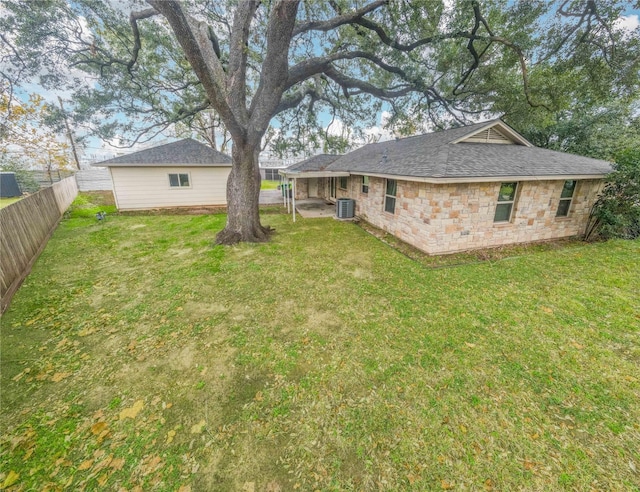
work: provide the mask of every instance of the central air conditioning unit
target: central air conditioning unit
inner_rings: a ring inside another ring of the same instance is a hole
[[[340,219],[344,219],[353,218],[355,214],[355,200],[351,199],[343,198],[339,198],[336,203],[336,216]]]

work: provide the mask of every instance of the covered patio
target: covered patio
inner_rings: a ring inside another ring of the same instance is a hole
[[[307,199],[297,200],[295,204],[297,213],[304,218],[316,218],[335,217],[336,213],[336,205],[320,198],[309,198]]]
[[[312,157],[288,168],[280,170],[280,175],[282,179],[281,186],[290,191],[283,193],[285,205],[292,214],[294,222],[297,214],[305,218],[336,217],[336,180],[340,177],[349,177],[349,172],[332,172],[324,169],[331,163],[340,156],[334,155],[321,154]]]

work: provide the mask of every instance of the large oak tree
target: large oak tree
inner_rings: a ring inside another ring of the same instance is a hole
[[[427,121],[436,126],[464,121],[467,117],[516,105],[553,110],[572,101],[553,87],[556,82],[572,87],[565,74],[575,72],[581,88],[589,86],[589,73],[598,74],[597,86],[638,97],[638,33],[624,33],[614,25],[627,3],[614,0],[580,0],[512,2],[497,0],[462,0],[446,2],[431,0],[273,0],[207,1],[147,0],[147,4],[132,0],[125,19],[121,2],[91,0],[48,0],[39,2],[8,0],[4,4],[0,39],[3,43],[1,73],[7,91],[37,75],[45,86],[61,86],[71,79],[76,120],[107,137],[126,130],[144,139],[176,122],[189,122],[200,112],[214,110],[231,136],[233,165],[227,188],[228,218],[225,229],[218,234],[218,243],[266,240],[269,230],[261,225],[258,210],[259,185],[258,156],[264,136],[275,118],[279,120],[276,145],[303,131],[307,142],[320,137],[323,116],[329,115],[355,127],[373,121],[382,104],[391,111],[391,123],[399,132],[414,133]]]

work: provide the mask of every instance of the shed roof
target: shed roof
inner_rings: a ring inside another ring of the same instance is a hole
[[[351,173],[394,175],[406,177],[443,179],[517,177],[589,176],[602,177],[611,171],[611,164],[605,161],[534,147],[514,130],[499,119],[472,125],[417,136],[365,145],[337,159],[327,167],[327,171],[347,171]],[[478,134],[492,128],[508,141],[500,143],[479,143]]]
[[[93,166],[100,167],[176,167],[180,166],[213,167],[224,167],[231,166],[231,157],[193,139],[188,138],[178,141],[154,147],[93,164]]]

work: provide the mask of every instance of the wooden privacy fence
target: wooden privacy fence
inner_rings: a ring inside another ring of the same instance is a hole
[[[63,214],[78,194],[78,188],[74,177],[72,176],[6,207],[0,210],[0,311],[4,312],[18,288],[26,277],[57,226]]]

